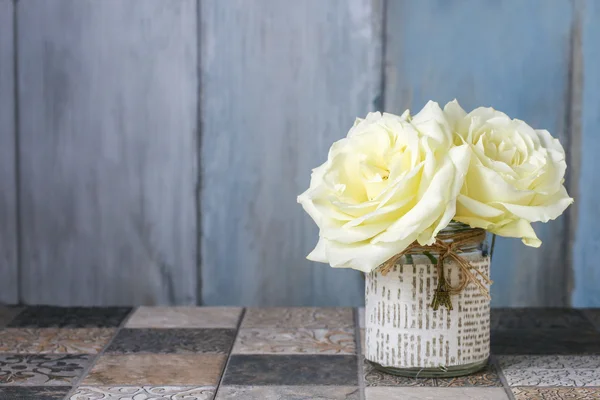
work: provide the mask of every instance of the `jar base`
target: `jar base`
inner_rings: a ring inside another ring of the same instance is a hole
[[[386,367],[374,362],[367,360],[374,368],[385,373],[399,376],[415,378],[446,378],[463,376],[472,374],[481,370],[488,364],[488,359],[474,363],[452,366],[444,368],[435,368],[431,367],[427,368],[404,368]]]

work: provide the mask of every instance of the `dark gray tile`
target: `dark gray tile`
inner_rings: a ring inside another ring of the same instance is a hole
[[[7,385],[44,386],[48,385],[57,386],[71,385],[81,376],[94,357],[90,355],[57,355],[5,354],[0,354],[0,385]]]
[[[286,386],[319,385],[358,386],[357,356],[349,355],[231,355],[223,380],[223,385],[271,385]]]
[[[8,326],[16,328],[48,328],[52,327],[67,328],[83,328],[104,327],[109,328],[114,327],[118,327],[131,310],[131,308],[125,307],[75,307],[69,308],[45,306],[36,306],[34,307],[28,307],[15,317]]]
[[[588,319],[579,310],[564,308],[493,308],[491,311],[491,330],[498,330],[525,329],[567,329],[588,330],[595,329]]]
[[[0,328],[2,328],[9,324],[22,310],[22,308],[21,307],[0,305]]]
[[[374,368],[372,364],[365,359],[363,359],[363,374],[366,387],[385,386],[410,387],[414,386],[419,387],[433,387],[437,385],[435,379],[427,378],[416,378],[404,377],[385,373]]]
[[[36,387],[0,387],[0,400],[61,400],[66,396],[70,389],[70,386],[54,387],[48,387],[38,386]]]
[[[480,387],[501,387],[502,385],[501,381],[495,366],[490,363],[482,370],[470,375],[451,378],[437,378],[436,381],[437,386],[442,387],[471,387],[475,386]]]
[[[119,332],[107,350],[107,353],[176,353],[180,354],[189,353],[203,353],[228,354],[235,338],[235,330],[231,329],[124,329]]]
[[[491,332],[491,349],[493,354],[498,355],[571,355],[582,354],[596,355],[600,354],[600,333],[595,331],[563,329],[547,329],[545,330],[503,330]]]
[[[595,308],[593,309],[581,309],[581,311],[595,327],[598,330],[600,330],[600,308]]]

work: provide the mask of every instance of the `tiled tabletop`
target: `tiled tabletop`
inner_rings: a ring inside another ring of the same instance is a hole
[[[0,400],[34,399],[39,400],[71,399],[82,400],[116,399],[125,400],[244,399],[251,400],[316,399],[320,400],[469,399],[496,400],[517,399],[600,399],[600,310],[538,309],[496,309],[492,311],[492,360],[485,370],[474,375],[451,379],[409,379],[384,374],[373,369],[362,357],[363,320],[364,310],[348,308],[282,308],[180,307],[102,308],[0,307]]]

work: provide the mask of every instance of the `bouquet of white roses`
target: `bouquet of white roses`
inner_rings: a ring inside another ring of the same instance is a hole
[[[492,108],[478,108],[467,114],[456,101],[451,101],[442,110],[436,102],[430,102],[414,117],[407,111],[400,116],[377,112],[368,114],[365,119],[357,119],[347,136],[332,145],[326,163],[313,170],[309,189],[299,196],[298,200],[320,229],[318,245],[308,256],[310,260],[327,263],[336,268],[350,268],[370,272],[414,243],[424,246],[435,244],[437,234],[453,220],[502,236],[521,238],[527,246],[539,247],[541,243],[531,226],[532,222],[546,222],[559,216],[573,202],[563,185],[566,166],[564,148],[547,130],[537,130]]]

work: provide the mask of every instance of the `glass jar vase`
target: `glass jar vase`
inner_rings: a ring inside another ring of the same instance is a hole
[[[439,306],[436,310],[431,306],[438,283],[439,272],[451,287],[457,287],[464,278],[464,273],[456,261],[449,257],[445,257],[441,272],[437,270],[435,261],[442,255],[426,247],[417,247],[404,255],[384,274],[378,269],[366,275],[365,300],[365,357],[376,368],[392,374],[413,377],[450,377],[471,374],[486,366],[490,352],[490,300],[477,285],[470,283],[457,292],[450,295],[451,307]],[[484,232],[479,229],[482,239],[463,245],[458,245],[453,248],[454,253],[469,263],[483,286],[489,291],[489,278],[490,258]],[[437,235],[445,243],[452,243],[457,233],[467,233],[476,231],[466,225],[454,221]]]

